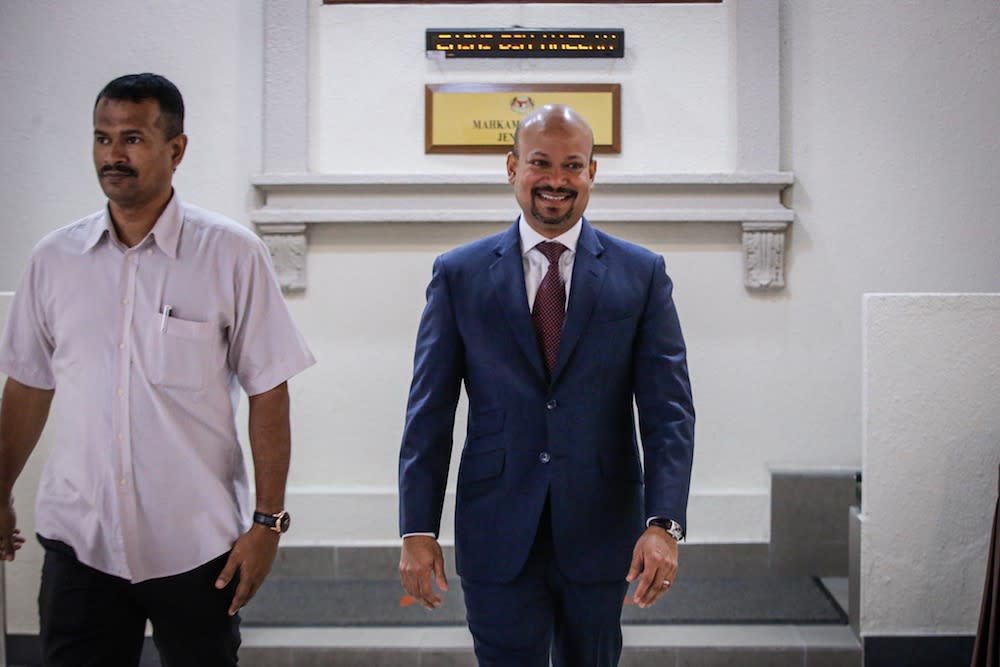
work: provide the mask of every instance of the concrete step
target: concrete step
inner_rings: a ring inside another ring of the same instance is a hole
[[[858,667],[863,664],[860,644],[849,627],[840,625],[705,625],[627,626],[623,630],[625,648],[620,667]],[[241,666],[253,667],[476,667],[470,635],[464,627],[350,627],[244,628]]]

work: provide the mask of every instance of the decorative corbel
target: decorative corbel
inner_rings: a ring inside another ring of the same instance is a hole
[[[304,291],[306,287],[306,268],[307,246],[306,232],[307,224],[258,224],[258,230],[271,255],[273,265],[282,291],[286,293]]]
[[[742,222],[742,241],[744,261],[744,285],[752,289],[779,289],[785,287],[784,272],[785,238],[789,222]]]

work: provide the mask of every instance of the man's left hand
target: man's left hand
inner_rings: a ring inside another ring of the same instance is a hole
[[[215,588],[221,589],[228,585],[239,570],[239,581],[228,612],[230,616],[235,615],[255,594],[270,571],[278,549],[279,535],[265,527],[254,523],[250,530],[238,539],[232,549],[226,564],[215,582]]]
[[[638,579],[638,583],[633,598],[634,603],[641,608],[649,608],[662,596],[667,593],[675,581],[678,565],[678,542],[658,526],[650,526],[640,537],[635,546],[631,564],[626,580],[630,583]]]

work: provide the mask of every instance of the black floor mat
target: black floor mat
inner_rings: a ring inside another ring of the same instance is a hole
[[[465,610],[459,581],[452,581],[441,608],[429,611],[410,601],[397,581],[339,581],[308,578],[270,577],[241,615],[245,626],[371,626],[416,625],[465,625]],[[627,603],[622,611],[624,624],[846,624],[846,614],[836,603],[819,580],[811,577],[762,577],[690,578],[679,580],[669,594],[650,609],[642,609]]]

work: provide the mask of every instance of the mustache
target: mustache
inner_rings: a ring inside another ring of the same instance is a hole
[[[116,173],[131,176],[136,176],[138,171],[122,163],[114,163],[116,164],[106,165],[100,169],[100,173],[102,176],[107,174]]]
[[[554,188],[550,186],[538,186],[532,189],[534,195],[542,192],[559,195],[569,195],[574,197],[578,194],[577,190],[570,188]]]

